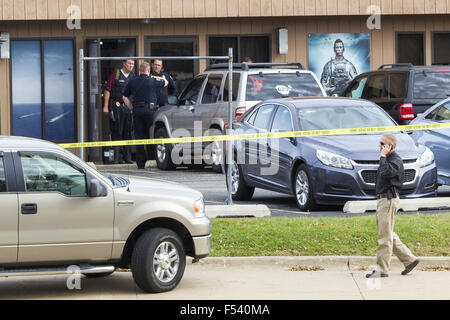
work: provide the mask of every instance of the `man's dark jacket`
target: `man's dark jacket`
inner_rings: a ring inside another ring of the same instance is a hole
[[[169,93],[173,96],[178,96],[178,90],[175,82],[171,76],[167,73],[162,71],[158,74],[157,74],[152,71],[150,75],[155,76],[161,77],[165,76],[166,80],[168,81],[168,85],[166,87],[158,88],[156,90],[157,99],[157,103],[159,106],[163,106],[167,104],[168,103],[168,99]]]
[[[379,167],[377,172],[376,193],[381,194],[390,193],[395,194],[399,192],[403,184],[404,176],[404,170],[403,161],[399,155],[395,151],[386,157],[380,156],[380,162]]]

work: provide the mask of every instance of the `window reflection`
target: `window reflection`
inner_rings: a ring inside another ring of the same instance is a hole
[[[12,130],[14,135],[24,136],[38,138],[42,138],[41,109],[42,98],[41,95],[41,56],[40,41],[12,41],[11,47],[12,103],[13,126]]]
[[[74,84],[73,61],[73,42],[70,40],[50,40],[44,42],[44,60],[45,94],[45,113],[46,139],[56,141],[72,140],[75,136],[75,132],[74,123],[75,119],[74,110]]]

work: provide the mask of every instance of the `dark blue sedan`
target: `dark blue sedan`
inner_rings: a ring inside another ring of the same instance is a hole
[[[449,127],[444,129],[414,131],[411,136],[417,142],[423,144],[432,150],[434,154],[438,173],[438,185],[450,185],[450,131]],[[412,121],[411,124],[425,124],[446,123],[450,123],[450,99],[446,99],[432,107]]]
[[[380,159],[379,142],[382,134],[362,134],[285,138],[278,139],[237,141],[234,144],[234,160],[232,168],[232,194],[234,200],[249,200],[253,195],[255,187],[294,195],[298,206],[303,211],[311,210],[317,204],[334,204],[341,205],[350,200],[364,200],[375,199],[376,173]],[[271,132],[283,132],[390,126],[397,125],[388,114],[375,104],[368,101],[343,98],[321,98],[302,98],[269,100],[255,106],[233,124],[233,134],[245,134]],[[424,145],[416,145],[408,133],[395,133],[398,140],[396,151],[403,158],[405,170],[405,179],[401,194],[402,198],[412,198],[435,195],[437,187],[437,173],[433,153]]]

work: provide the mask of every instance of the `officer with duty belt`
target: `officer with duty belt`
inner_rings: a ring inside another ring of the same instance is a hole
[[[111,136],[111,141],[126,140],[132,140],[131,130],[132,132],[132,111],[124,103],[123,96],[124,90],[126,86],[134,77],[133,69],[135,64],[134,60],[124,60],[122,68],[117,70],[110,75],[104,93],[104,104],[103,113],[109,115]],[[131,158],[131,151],[129,146],[124,146],[120,147],[115,147],[114,158],[114,163],[132,163]]]
[[[136,139],[149,139],[150,135],[150,128],[153,123],[154,115],[157,109],[156,103],[157,101],[156,92],[157,88],[161,88],[167,86],[168,82],[165,78],[150,77],[150,63],[144,62],[140,64],[139,70],[140,75],[128,83],[124,91],[123,98],[124,101],[127,106],[133,109],[134,131]],[[155,159],[154,148],[152,145],[138,145],[136,148],[136,162],[139,169],[145,169],[145,164],[147,160]],[[133,101],[131,102],[131,96]]]
[[[380,144],[380,162],[377,174],[376,188],[377,198],[377,203],[376,220],[378,231],[377,269],[366,275],[367,278],[371,278],[388,277],[388,273],[390,269],[390,261],[393,252],[398,257],[400,261],[406,267],[400,274],[405,275],[412,271],[417,265],[419,261],[403,243],[394,231],[395,214],[396,214],[400,204],[399,192],[403,184],[404,174],[404,168],[402,159],[395,151],[397,140],[396,136],[392,134],[386,134],[381,137]]]

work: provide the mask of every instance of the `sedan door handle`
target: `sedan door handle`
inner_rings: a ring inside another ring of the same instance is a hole
[[[21,207],[21,213],[24,214],[37,214],[37,204],[33,203],[28,203],[26,204],[22,204]]]

